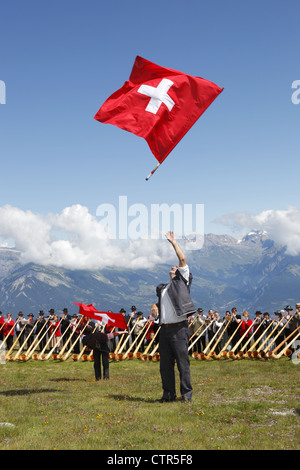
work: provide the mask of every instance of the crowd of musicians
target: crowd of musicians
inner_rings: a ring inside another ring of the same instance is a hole
[[[267,349],[269,345],[271,350],[285,347],[285,339],[289,339],[292,333],[300,328],[300,303],[296,303],[294,310],[289,304],[283,310],[278,310],[271,315],[267,312],[256,311],[252,320],[247,310],[239,314],[236,308],[229,310],[222,316],[216,311],[211,309],[206,312],[199,307],[197,313],[188,318],[190,333],[190,354],[214,351],[217,355],[223,350],[234,350],[236,345],[245,352],[255,343],[257,349],[261,343]],[[35,318],[32,313],[25,315],[20,311],[15,321],[9,312],[5,316],[0,311],[0,339],[5,345],[6,350],[21,348],[25,351],[36,345],[40,351],[52,351],[57,354],[68,341],[73,353],[79,354],[81,349],[81,339],[87,326],[94,331],[112,332],[113,327],[99,321],[95,321],[77,314],[70,315],[65,307],[59,314],[55,313],[54,309],[50,309],[46,316],[41,310]],[[130,338],[123,350],[125,351],[139,338],[143,339],[137,343],[140,352],[152,350],[159,344],[159,317],[155,319],[151,314],[146,317],[142,312],[137,312],[136,306],[132,306],[129,314],[122,308],[119,312],[124,315],[130,334]],[[112,353],[116,348],[118,340],[116,337],[109,341],[109,348]],[[291,345],[292,352],[296,350],[297,344],[295,340]],[[151,308],[156,308],[155,303]]]

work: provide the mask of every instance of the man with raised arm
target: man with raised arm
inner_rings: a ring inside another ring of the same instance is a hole
[[[174,249],[178,259],[179,265],[173,266],[169,272],[170,278],[168,283],[158,285],[156,291],[158,298],[159,316],[161,328],[160,333],[159,347],[160,359],[160,371],[162,382],[163,394],[162,398],[157,401],[162,403],[176,401],[175,376],[175,361],[176,361],[180,376],[180,388],[181,398],[183,402],[191,402],[193,389],[192,389],[190,373],[190,362],[188,352],[188,343],[190,334],[188,327],[187,317],[196,312],[196,310],[190,296],[190,288],[192,280],[192,276],[189,270],[184,253],[175,238],[174,233],[170,231],[166,235],[167,240],[170,242]]]

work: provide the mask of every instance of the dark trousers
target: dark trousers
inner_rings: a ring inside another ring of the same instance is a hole
[[[191,400],[192,396],[192,389],[190,373],[190,361],[188,353],[188,343],[190,335],[187,324],[179,324],[181,325],[168,327],[162,326],[160,333],[159,354],[160,352],[160,372],[162,381],[163,393],[163,398],[172,400],[176,398],[175,378],[175,360],[176,362],[180,377],[180,387],[181,397],[187,400]]]
[[[101,368],[101,359],[102,357],[103,374],[103,378],[105,379],[109,379],[109,352],[103,351],[98,348],[94,348],[93,351],[94,363],[95,379],[99,381],[102,377]]]

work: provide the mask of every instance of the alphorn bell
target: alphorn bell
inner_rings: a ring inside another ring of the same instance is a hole
[[[65,344],[64,344],[62,348],[58,354],[55,358],[57,360],[62,360],[63,354],[66,349],[71,341],[76,331],[76,329],[74,329],[71,333]]]
[[[200,326],[189,339],[190,342],[191,340],[205,324],[205,320]],[[199,339],[198,335],[195,340],[189,345],[188,350],[189,352],[193,347],[194,345]],[[203,336],[210,325],[209,324],[204,328],[204,332],[203,330],[202,334]],[[193,358],[196,358],[198,354],[198,352],[193,352],[192,355]]]
[[[52,349],[48,354],[45,359],[46,360],[51,357],[54,359],[57,359],[58,353],[53,353],[54,350],[58,348],[58,347],[61,342],[61,341],[66,333],[68,332],[68,328],[66,328],[66,329],[63,333],[59,338],[59,341],[54,345]]]
[[[268,330],[272,325],[274,321],[274,319],[262,333],[259,337],[253,344],[249,349],[248,352],[250,352],[252,358],[256,358],[260,349],[258,350],[254,350],[255,346],[258,344],[265,335]],[[264,321],[260,324],[263,325]]]
[[[119,340],[114,352],[109,354],[109,358],[113,360],[115,360],[118,352],[119,353],[121,354],[127,342],[130,338],[130,333],[127,337],[126,339],[124,335],[123,337]],[[131,318],[128,319],[127,325],[128,331],[129,329],[129,325]],[[122,343],[122,339],[123,341],[123,345]],[[121,348],[121,343],[122,345],[122,347]]]
[[[159,347],[159,343],[157,343],[152,352],[152,353],[147,356],[147,360],[150,361],[156,362],[160,360],[160,354],[155,351],[157,351]]]
[[[88,356],[86,353],[84,356],[84,351],[86,350],[86,346],[83,346],[83,347],[77,358],[77,360],[81,360],[80,359],[83,358],[82,360],[88,360]],[[93,330],[91,334],[92,334],[96,331],[97,327],[97,325],[95,325],[95,328]]]
[[[136,337],[134,341],[133,341],[128,349],[125,353],[124,355],[119,352],[117,355],[117,359],[122,360],[126,359],[129,355],[129,358],[131,358],[133,357],[133,353],[131,353],[131,349],[132,350],[134,345],[136,344],[140,337],[143,333],[147,323],[146,321],[145,324],[139,333]]]
[[[273,351],[269,351],[268,356],[268,357],[272,359],[273,358],[278,359],[282,354],[280,353],[276,355],[275,353],[280,349],[280,347],[284,345],[300,328],[300,326],[298,326],[295,330],[290,333],[290,335],[283,340]],[[293,338],[291,342],[282,350],[285,351],[290,347],[290,346],[296,339],[297,338]],[[299,336],[298,334],[297,337]]]
[[[271,333],[270,333],[259,347],[257,350],[257,357],[261,359],[261,358],[265,358],[265,353],[263,349],[264,346],[268,341],[274,333],[279,326],[280,323],[278,322],[276,326],[272,329]],[[269,345],[265,348],[268,349],[269,349]],[[274,319],[272,323],[275,321]]]
[[[251,342],[256,333],[254,330],[252,334],[245,343],[243,347],[238,352],[236,356],[237,359],[246,358],[252,357],[252,350],[258,342],[264,336],[265,332],[265,330],[262,334],[253,344],[251,348],[249,348],[249,350],[244,353],[244,351]],[[254,320],[253,325],[255,322]]]
[[[50,331],[51,325],[50,323],[46,322],[42,328],[41,333],[45,326],[46,328],[46,329],[38,340],[36,344],[35,344],[31,346],[35,346],[30,349],[30,351],[29,355],[27,359],[29,359],[31,355],[33,359],[37,360],[38,358],[38,353],[34,353],[35,348],[36,349],[47,334]],[[37,339],[39,336],[38,334]]]
[[[34,328],[33,327],[26,338],[25,337],[23,343],[17,352],[13,360],[17,360],[24,361],[28,360],[28,353],[31,349],[32,345],[31,345],[26,352],[26,354],[21,354],[21,352],[24,348],[26,343],[27,346],[27,341],[34,332]],[[33,340],[33,342],[32,344],[35,342]]]
[[[284,329],[285,329],[289,322],[292,318],[292,315],[286,322],[275,337],[273,339],[269,345],[265,348],[264,353],[266,355],[271,354],[271,353],[270,349],[273,344],[282,333]],[[278,322],[278,325],[280,325],[280,322]]]
[[[213,347],[210,351],[206,357],[207,360],[209,357],[213,357],[214,359],[218,359],[218,355],[214,353],[216,347],[222,338],[230,322],[230,319],[224,327],[224,323],[221,325],[220,330],[223,326],[223,330],[220,335],[217,339],[213,346]]]
[[[226,357],[233,358],[231,359],[236,359],[236,357],[234,353],[235,351],[246,336],[251,329],[253,325],[254,324],[251,324],[244,333],[231,350],[227,352]]]
[[[84,326],[81,331],[82,332],[78,334],[78,336],[67,352],[61,359],[61,360],[66,361],[70,355],[72,351],[72,350],[78,341],[80,341],[81,334],[83,333],[85,329],[88,325],[88,321]]]
[[[137,346],[135,351],[134,352],[132,357],[135,358],[141,358],[139,357],[143,354],[138,351],[144,340],[147,333],[150,328],[151,324],[151,322],[150,321],[147,327],[146,325],[146,329],[142,336],[142,337],[139,342]]]
[[[161,328],[161,326],[159,326],[159,327],[156,331],[148,346],[147,345],[146,349],[143,354],[140,358],[143,360],[147,360],[148,358],[148,352],[150,349],[153,343]]]
[[[226,357],[227,353],[227,350],[226,350],[228,346],[231,342],[241,325],[242,322],[239,322],[236,329],[235,329],[233,333],[226,343],[222,349],[219,354],[219,357]]]
[[[50,336],[43,349],[37,357],[38,360],[45,360],[45,357],[44,352],[45,352],[47,348],[54,336],[56,331],[59,327],[62,320],[60,320],[54,330]],[[49,325],[48,330],[50,329],[51,325]]]
[[[273,354],[271,357],[271,358],[278,359],[284,354],[288,356],[289,356],[293,353],[291,352],[293,351],[289,350],[290,347],[296,339],[300,336],[300,332],[298,332],[298,333],[287,345],[281,352],[276,355]],[[296,328],[293,333],[294,333],[298,330]],[[300,326],[298,327],[299,329],[300,327]]]
[[[39,344],[46,334],[48,330],[49,329],[45,327],[47,326],[47,322],[45,322],[41,329],[34,339],[31,345],[26,352],[25,357],[25,361],[29,360],[31,356],[33,356],[35,350]],[[43,332],[44,328],[46,328],[46,329],[44,333]],[[50,324],[49,327],[50,329]]]
[[[218,334],[220,329],[222,328],[223,324],[217,329],[217,330],[215,334],[209,342],[203,352],[198,354],[196,357],[197,360],[202,359],[207,359],[206,353],[207,353],[211,345],[214,341]],[[215,321],[214,319],[213,321]]]
[[[251,342],[256,333],[254,330],[252,333],[252,335],[250,335],[248,339],[239,351],[234,355],[234,359],[238,359],[251,357],[251,352],[247,351],[245,354],[244,351],[247,348],[248,344],[251,344]]]

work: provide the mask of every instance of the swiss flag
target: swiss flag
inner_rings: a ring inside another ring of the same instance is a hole
[[[126,330],[128,329],[124,316],[121,314],[114,313],[102,311],[98,311],[92,304],[86,305],[86,304],[74,302],[74,304],[79,306],[79,314],[83,315],[96,320],[102,321],[107,324],[114,327]]]
[[[105,101],[94,118],[100,122],[112,124],[137,135],[145,139],[157,160],[161,163],[168,155],[223,89],[212,82],[199,77],[194,77],[181,72],[159,66],[149,61],[137,56],[129,80]]]

